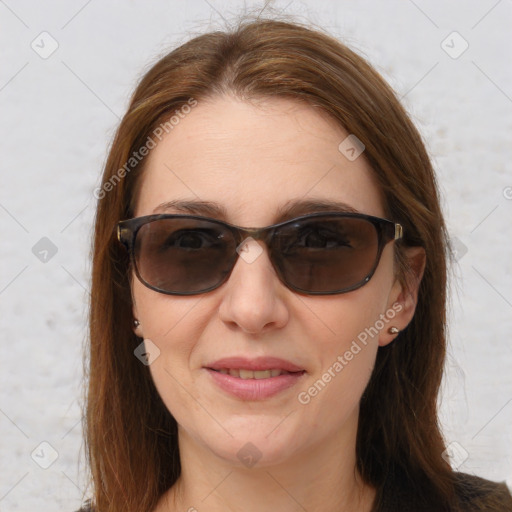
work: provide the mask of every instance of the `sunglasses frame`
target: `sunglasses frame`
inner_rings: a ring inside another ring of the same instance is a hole
[[[286,282],[280,271],[279,266],[274,263],[272,256],[272,250],[269,251],[271,262],[281,282],[292,291],[308,295],[326,295],[346,293],[364,286],[370,280],[379,264],[383,249],[389,242],[398,240],[403,238],[403,229],[401,225],[390,220],[365,214],[346,212],[316,212],[291,219],[275,224],[259,228],[244,228],[216,219],[203,216],[182,214],[155,214],[119,221],[116,227],[117,240],[128,250],[131,263],[140,282],[152,290],[169,295],[179,295],[183,296],[203,294],[220,287],[229,277],[240,255],[237,250],[230,268],[225,277],[217,284],[199,292],[170,292],[154,286],[144,280],[139,272],[135,256],[135,242],[138,232],[144,225],[158,220],[180,218],[207,221],[220,225],[227,229],[233,234],[237,249],[247,237],[263,241],[269,250],[271,247],[271,242],[275,230],[286,225],[317,217],[355,218],[367,221],[375,226],[378,237],[378,248],[375,262],[370,272],[363,280],[348,288],[326,292],[311,292],[293,286]]]

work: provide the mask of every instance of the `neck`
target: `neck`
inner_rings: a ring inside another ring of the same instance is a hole
[[[330,512],[370,512],[375,495],[375,490],[363,482],[356,469],[355,441],[356,427],[349,432],[333,434],[332,438],[320,446],[312,445],[283,462],[248,468],[219,457],[210,450],[189,437],[183,430],[179,430],[179,443],[182,472],[177,482],[162,498],[155,512],[188,511],[230,512],[235,511],[256,512],[273,509],[284,512],[300,510]]]

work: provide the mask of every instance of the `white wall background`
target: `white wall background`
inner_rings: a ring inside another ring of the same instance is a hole
[[[137,79],[155,58],[199,31],[223,26],[222,17],[231,18],[247,9],[261,7],[263,3],[219,0],[168,1],[116,0],[29,1],[0,0],[0,140],[2,144],[0,163],[0,293],[2,350],[0,360],[0,511],[72,511],[79,507],[82,488],[80,405],[82,366],[82,345],[86,332],[86,302],[89,283],[89,245],[95,201],[93,195],[111,138]],[[460,470],[512,484],[512,318],[511,226],[512,214],[512,69],[507,56],[511,46],[512,4],[510,0],[453,1],[395,0],[386,2],[335,0],[312,1],[286,0],[273,3],[275,9],[302,16],[326,28],[369,58],[400,94],[427,141],[438,172],[449,229],[459,256],[451,313],[450,355],[441,403],[445,438],[454,442],[454,463]],[[53,44],[59,46],[49,57]]]

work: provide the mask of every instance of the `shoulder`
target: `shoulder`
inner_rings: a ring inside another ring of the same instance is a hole
[[[463,511],[480,512],[488,511],[497,512],[512,512],[512,495],[504,482],[500,483],[492,481],[473,475],[455,472],[455,490],[459,505]]]
[[[505,483],[497,483],[477,476],[464,473],[452,472],[452,479],[454,494],[453,501],[449,507],[438,505],[437,510],[449,510],[453,512],[512,512],[512,496]],[[404,510],[411,512],[432,512],[433,508],[432,503],[426,503],[425,498],[425,482],[421,484],[409,478],[402,471],[390,471],[384,484],[380,490],[372,512],[393,512]]]

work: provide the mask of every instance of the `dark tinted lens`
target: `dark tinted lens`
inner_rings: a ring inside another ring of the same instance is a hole
[[[215,286],[224,279],[229,270],[230,263],[236,256],[236,245],[231,232],[219,224],[213,222],[190,219],[161,219],[143,225],[137,233],[135,248],[135,257],[137,269],[142,280],[159,290],[177,293],[190,293],[204,291]]]
[[[298,289],[310,292],[331,292],[353,288],[362,283],[374,269],[377,260],[379,244],[377,229],[370,221],[357,218],[316,218],[295,222],[278,229],[276,241],[276,257],[280,271],[286,282]]]

